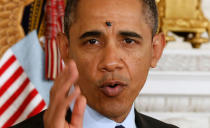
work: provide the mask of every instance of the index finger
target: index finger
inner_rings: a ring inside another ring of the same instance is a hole
[[[70,60],[66,65],[66,66],[63,71],[58,77],[55,81],[54,88],[56,91],[61,90],[59,91],[64,92],[69,91],[70,87],[75,83],[78,77],[78,72],[76,64],[73,60]]]

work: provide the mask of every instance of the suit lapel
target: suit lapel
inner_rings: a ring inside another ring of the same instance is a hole
[[[135,121],[137,128],[142,128],[141,122],[141,118],[139,114],[136,110],[135,108]]]
[[[149,126],[147,119],[146,121],[144,117],[140,112],[139,114],[135,108],[135,121],[137,128],[151,128],[150,124]]]

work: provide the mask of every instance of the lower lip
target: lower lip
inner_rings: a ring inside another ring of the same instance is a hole
[[[102,88],[101,89],[101,90],[105,95],[110,97],[114,97],[118,95],[122,92],[124,87],[119,85],[113,88],[107,86]]]

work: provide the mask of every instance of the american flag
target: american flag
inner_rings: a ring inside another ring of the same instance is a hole
[[[64,0],[47,0],[46,7],[46,35],[45,33],[46,39],[45,47],[46,63],[46,78],[52,80],[54,80],[59,73],[60,73],[63,68],[63,65],[61,57],[59,52],[58,45],[56,42],[56,37],[58,32],[63,32],[63,28],[64,28],[63,24],[64,16]]]
[[[32,83],[21,65],[17,59],[15,55],[11,49],[8,49],[0,60],[0,128],[5,128],[11,126],[20,122],[40,112],[47,107],[45,102]]]

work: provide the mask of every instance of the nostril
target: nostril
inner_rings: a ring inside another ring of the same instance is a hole
[[[105,72],[112,72],[116,69],[108,67],[104,67],[100,69],[102,70],[100,71]]]
[[[100,70],[104,72],[106,71],[107,72],[113,72],[113,71],[122,69],[122,68],[121,64],[117,63],[108,63],[110,64],[105,64],[102,66],[101,66]]]

